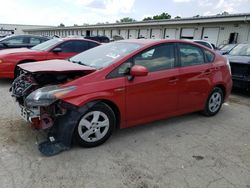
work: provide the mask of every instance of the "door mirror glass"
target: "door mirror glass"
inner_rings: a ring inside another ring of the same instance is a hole
[[[135,65],[131,68],[130,73],[130,75],[135,77],[138,76],[147,76],[148,74],[148,69],[146,67],[139,65]]]
[[[55,48],[54,47],[53,52],[56,53],[62,52],[62,49],[60,48]]]

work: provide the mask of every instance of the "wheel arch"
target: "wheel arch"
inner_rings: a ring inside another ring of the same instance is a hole
[[[224,100],[227,93],[226,92],[226,87],[222,84],[218,84],[214,86],[214,88],[217,87],[221,89],[223,93],[223,98]]]
[[[103,103],[109,106],[113,111],[115,115],[116,119],[116,128],[120,129],[118,128],[120,128],[120,124],[121,118],[120,110],[117,104],[114,104],[116,103],[112,101],[107,99],[97,99],[99,100],[90,101],[85,105],[88,105],[90,103]]]

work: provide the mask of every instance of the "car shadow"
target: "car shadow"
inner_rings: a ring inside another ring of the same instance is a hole
[[[120,134],[124,135],[125,137],[125,134],[129,134],[134,131],[137,132],[137,131],[142,133],[142,132],[146,131],[146,132],[154,130],[162,130],[163,126],[166,129],[172,129],[173,127],[173,130],[178,127],[186,126],[184,124],[185,121],[186,123],[193,120],[196,117],[202,117],[202,115],[198,112],[193,112],[195,113],[191,113],[179,116],[173,117],[168,118],[151,122],[150,123],[142,124],[131,127],[130,127],[123,129],[116,129],[115,132],[114,137],[118,137],[122,136]],[[168,132],[171,134],[173,133]],[[206,118],[205,116],[204,118]]]

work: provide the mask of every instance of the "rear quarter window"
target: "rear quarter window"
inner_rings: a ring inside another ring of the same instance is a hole
[[[214,61],[215,55],[211,52],[207,50],[204,50],[207,62],[211,63],[212,62]]]

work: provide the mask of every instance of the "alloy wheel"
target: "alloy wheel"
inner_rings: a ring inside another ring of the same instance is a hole
[[[109,120],[107,116],[107,115],[100,111],[92,111],[90,112],[89,112],[82,117],[79,123],[78,130],[79,135],[81,138],[82,139],[87,142],[95,142],[100,140],[107,134],[110,124]]]
[[[209,103],[209,110],[212,112],[216,112],[220,107],[222,102],[222,98],[221,93],[217,92],[215,92],[210,96]]]

